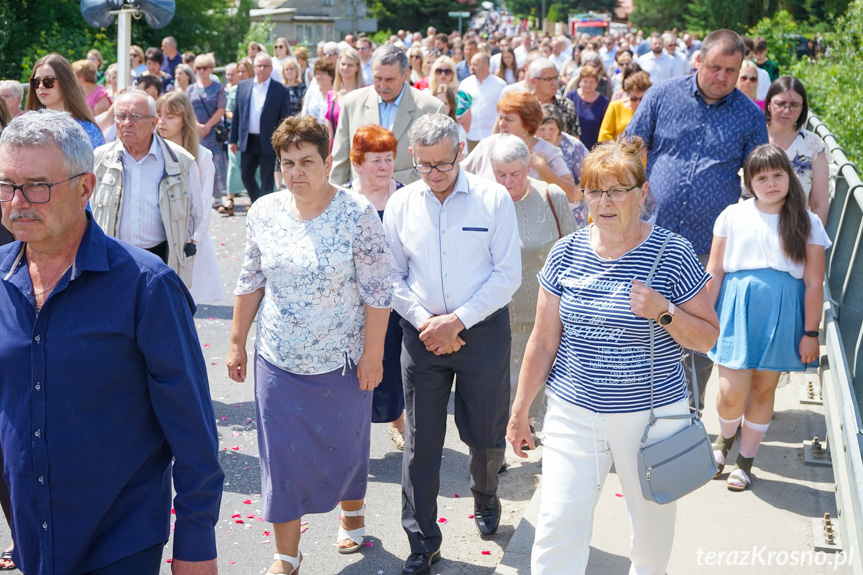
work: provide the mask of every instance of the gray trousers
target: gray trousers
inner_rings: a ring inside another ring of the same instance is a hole
[[[706,386],[712,372],[714,362],[707,357],[691,350],[685,349],[683,357],[683,366],[690,396],[690,406],[694,408],[693,382],[697,382],[699,395],[699,404],[697,408],[699,412],[703,411],[705,399]],[[706,266],[709,258],[709,254],[698,254],[698,258],[702,266]],[[692,362],[692,357],[694,355],[695,372],[693,375]]]
[[[437,520],[437,498],[440,486],[440,468],[446,430],[447,406],[455,377],[455,419],[460,439],[470,447],[469,469],[471,478],[471,488],[475,501],[480,504],[490,503],[496,494],[498,485],[498,472],[505,456],[505,437],[509,405],[511,336],[508,310],[503,308],[459,335],[467,344],[454,354],[437,356],[426,350],[417,330],[406,319],[401,321],[404,334],[401,358],[406,411],[406,427],[402,474],[403,496],[402,525],[408,537],[412,553],[433,552],[441,547],[442,536]]]

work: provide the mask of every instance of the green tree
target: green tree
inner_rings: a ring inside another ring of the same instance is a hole
[[[845,15],[834,22],[835,42],[824,57],[814,62],[802,59],[789,72],[800,79],[806,87],[810,108],[831,130],[851,161],[859,166],[863,158],[863,74],[860,67],[863,55],[863,0],[854,0],[849,6]]]
[[[634,25],[646,31],[662,31],[676,27],[680,29],[684,28],[686,24],[684,13],[681,9],[681,2],[677,0],[638,0],[630,18]]]
[[[424,31],[428,26],[433,26],[442,31],[457,29],[459,19],[448,17],[448,11],[474,11],[475,7],[460,3],[456,0],[372,0],[368,5],[373,16],[378,19],[378,29],[407,29]]]
[[[782,10],[777,13],[771,18],[764,18],[748,31],[748,35],[753,38],[762,36],[766,39],[768,46],[768,57],[778,62],[781,71],[788,70],[796,59],[793,50],[794,42],[791,36],[798,33],[798,28],[797,24],[789,12]]]
[[[255,41],[261,44],[267,45],[271,42],[274,25],[268,16],[263,22],[253,22],[248,28],[241,41],[237,44],[236,51],[236,59],[239,60],[247,56],[247,47],[250,42]],[[273,50],[267,49],[272,54]]]

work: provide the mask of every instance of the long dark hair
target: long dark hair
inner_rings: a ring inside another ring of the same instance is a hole
[[[506,80],[506,70],[508,69],[512,70],[514,79],[517,75],[518,71],[518,66],[516,58],[515,60],[514,50],[509,47],[502,47],[500,50],[501,59],[499,68],[496,75],[502,79]],[[505,52],[511,53],[514,59],[512,66],[508,68],[506,64],[504,63],[503,56]]]
[[[806,197],[801,184],[784,150],[773,144],[765,144],[754,149],[747,158],[744,165],[744,182],[751,195],[756,196],[751,184],[753,177],[765,171],[774,170],[782,170],[788,174],[789,184],[788,193],[780,213],[779,222],[779,232],[783,253],[795,263],[805,263],[807,244],[811,229],[811,224],[807,209]]]
[[[83,89],[77,81],[75,73],[69,61],[59,54],[53,53],[45,56],[36,62],[31,71],[30,80],[34,77],[38,68],[45,64],[50,65],[53,70],[63,98],[65,110],[78,120],[85,120],[95,124],[95,119],[92,112],[86,103]],[[39,100],[36,90],[29,89],[26,108],[28,111],[41,109],[45,107]]]
[[[771,123],[771,101],[776,96],[787,91],[794,91],[803,98],[802,106],[800,115],[795,123],[794,127],[797,131],[805,124],[808,113],[808,100],[806,91],[802,82],[796,78],[791,76],[782,76],[772,83],[766,95],[765,100],[764,111],[767,123]]]

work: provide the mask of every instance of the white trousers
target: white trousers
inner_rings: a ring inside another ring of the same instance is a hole
[[[638,476],[637,455],[641,437],[649,420],[649,411],[630,413],[598,414],[563,401],[552,393],[548,393],[548,408],[543,429],[542,496],[531,561],[531,575],[571,575],[584,574],[587,567],[594,512],[602,487],[613,463],[621,484],[629,516],[632,535],[630,541],[631,575],[663,575],[670,559],[676,518],[676,503],[661,505],[643,499]],[[668,437],[686,426],[689,420],[660,420],[651,431],[648,443]],[[689,409],[688,402],[684,400],[654,410],[657,415],[685,414]]]

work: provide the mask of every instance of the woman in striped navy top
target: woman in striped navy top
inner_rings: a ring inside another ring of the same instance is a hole
[[[688,241],[672,234],[650,286],[643,284],[669,232],[640,220],[640,211],[648,192],[640,140],[599,144],[584,160],[581,180],[593,224],[556,242],[539,276],[541,287],[535,325],[527,347],[507,435],[517,455],[523,456],[522,446],[534,446],[528,426],[528,407],[547,377],[548,409],[544,426],[543,495],[532,555],[532,574],[585,573],[594,508],[603,484],[613,462],[622,485],[633,532],[631,542],[632,573],[664,573],[670,556],[676,512],[675,504],[659,505],[642,498],[636,462],[640,438],[649,419],[650,395],[650,328],[655,332],[654,407],[657,416],[688,413],[687,388],[681,361],[683,347],[708,352],[718,337],[718,320],[704,288],[709,279]],[[687,420],[663,420],[654,427],[648,442],[666,438],[686,425]]]

